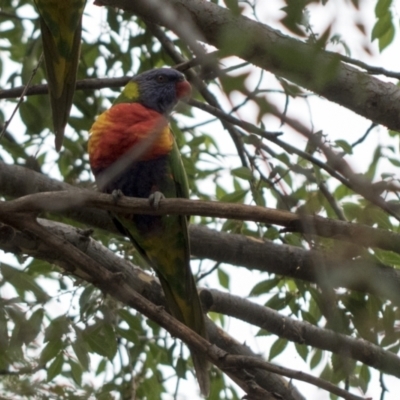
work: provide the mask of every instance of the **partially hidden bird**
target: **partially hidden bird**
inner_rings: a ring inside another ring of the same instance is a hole
[[[98,116],[90,130],[88,149],[91,168],[96,180],[98,188],[103,192],[113,194],[117,199],[120,195],[143,198],[148,198],[155,208],[162,197],[170,198],[189,197],[187,178],[175,140],[169,125],[168,118],[172,110],[179,100],[190,95],[191,87],[179,71],[167,68],[151,70],[135,76],[126,86],[110,108]],[[130,238],[136,249],[150,267],[154,269],[160,281],[170,313],[177,319],[205,338],[207,338],[204,315],[190,266],[190,253],[187,216],[178,215],[126,215],[112,214],[114,222],[121,233]],[[201,392],[206,397],[209,392],[209,363],[204,355],[190,349],[192,358]]]
[[[34,0],[38,11],[47,77],[55,138],[55,147],[58,152],[62,146],[65,128],[71,110],[76,80],[81,43],[82,17],[86,0],[70,0],[66,1],[56,0]]]

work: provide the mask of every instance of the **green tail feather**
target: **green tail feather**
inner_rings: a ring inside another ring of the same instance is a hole
[[[172,289],[169,284],[159,272],[158,275],[159,279],[166,297],[166,301],[170,312],[173,316],[204,338],[208,340],[208,336],[206,330],[204,315],[202,309],[200,299],[198,295],[194,279],[192,275],[189,281],[190,287],[187,287],[187,294],[191,294],[185,298],[179,298],[178,291]],[[210,385],[209,370],[210,366],[206,356],[189,347],[201,392],[203,396],[207,397],[210,389]]]

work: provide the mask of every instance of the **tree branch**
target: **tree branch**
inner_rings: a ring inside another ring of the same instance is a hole
[[[40,224],[29,215],[23,214],[9,214],[0,208],[0,219],[18,230],[10,234],[10,226],[5,226],[1,229],[8,229],[8,235],[0,235],[0,247],[7,251],[20,252],[57,264],[70,273],[93,284],[122,302],[134,308],[159,324],[171,333],[199,351],[206,352],[213,363],[219,367],[230,376],[250,395],[262,393],[265,399],[275,400],[268,392],[275,392],[280,394],[283,398],[291,400],[303,400],[302,396],[295,390],[289,390],[286,383],[277,375],[252,369],[252,364],[247,361],[248,371],[232,368],[226,361],[227,351],[251,358],[257,358],[247,347],[240,345],[214,325],[211,320],[207,320],[207,328],[212,345],[168,314],[158,306],[165,306],[165,301],[163,297],[161,287],[156,279],[123,259],[118,257],[108,249],[89,237],[87,232],[80,231],[75,228],[51,221],[39,220]],[[27,235],[26,230],[36,236]],[[225,351],[216,346],[226,347]]]
[[[236,16],[229,10],[213,3],[199,0],[166,0],[162,2],[164,12],[160,12],[160,1],[137,0],[133,2],[129,0],[97,0],[95,4],[113,7],[117,7],[140,16],[154,23],[162,25],[173,31],[180,37],[187,37],[187,27],[181,26],[182,14],[187,24],[192,22],[191,39],[203,41],[220,49],[223,55],[235,55],[273,73],[291,81],[351,110],[377,123],[382,124],[393,130],[400,131],[400,89],[391,83],[383,82],[368,74],[341,61],[339,55],[319,49],[315,46],[287,36],[265,25],[243,16]],[[323,78],[329,75],[329,79]]]
[[[376,247],[400,253],[400,235],[386,230],[370,227],[366,225],[358,224],[316,216],[295,214],[290,212],[258,206],[210,201],[165,198],[161,200],[158,209],[154,209],[146,199],[127,197],[121,197],[116,205],[113,196],[89,190],[70,187],[73,190],[66,190],[59,192],[49,192],[32,194],[7,202],[1,206],[10,213],[17,212],[33,212],[37,213],[43,211],[61,212],[84,207],[99,208],[112,212],[157,215],[173,214],[178,215],[195,215],[257,222],[284,226],[286,231],[309,233],[324,237],[332,238],[361,245],[367,247]]]
[[[208,291],[211,295],[210,309],[239,319],[264,329],[281,337],[300,344],[305,344],[358,360],[365,364],[375,368],[381,371],[395,376],[400,378],[400,358],[395,354],[389,351],[384,350],[378,346],[362,339],[355,339],[346,335],[340,334],[328,329],[322,329],[304,321],[297,321],[282,315],[276,311],[264,306],[258,305],[240,297],[210,289]]]
[[[123,259],[118,257],[108,249],[89,237],[89,232],[81,231],[64,224],[45,220],[39,220],[41,226],[45,227],[50,235],[61,238],[62,243],[70,243],[81,252],[103,266],[113,274],[113,280],[119,281],[122,276],[129,287],[155,304],[165,306],[160,285],[156,279]],[[248,355],[245,346],[236,345],[241,351],[241,355],[220,354],[221,350],[212,347],[212,352],[217,351],[221,368],[232,376],[237,369],[242,370],[246,368],[260,368],[266,371],[311,383],[316,386],[349,400],[362,400],[358,397],[326,381],[301,372],[277,366]],[[46,247],[39,243],[37,238],[16,230],[12,235],[1,236],[0,247],[7,251],[17,252],[23,242],[26,249],[24,253],[56,264],[82,279],[93,282],[93,275],[87,273],[87,269],[83,270],[80,265],[75,264],[73,259],[67,258],[65,253],[60,258],[60,246],[52,240]],[[328,341],[323,348],[329,350],[329,342],[338,335],[332,332],[284,317],[272,310],[266,308],[266,313],[261,313],[258,320],[266,319],[263,324],[265,329],[273,325],[285,326],[283,333],[280,328],[279,336],[295,341],[299,341],[298,337],[289,336],[285,332],[303,332],[302,343],[311,344],[307,339],[317,337],[317,343],[322,342],[321,336],[328,336]],[[202,299],[206,301],[213,311],[222,312],[234,305],[239,305],[238,311],[226,313],[236,317],[246,308],[247,312],[253,317],[265,308],[248,301],[213,290],[203,290],[201,294]],[[210,336],[211,342],[217,341],[222,344],[232,341],[227,334],[218,330],[212,322],[208,320],[209,331],[214,333]],[[95,284],[103,289],[103,274],[95,275]],[[269,385],[267,390],[271,391],[271,385],[276,385],[280,381],[267,375]],[[36,235],[49,239],[46,233],[35,230]],[[359,341],[353,339],[348,346],[355,348]],[[108,293],[118,298],[114,291],[109,288]],[[225,351],[232,351],[231,344]],[[248,317],[240,319],[250,322]],[[33,230],[29,223],[28,229]],[[388,357],[384,351],[383,357]],[[376,356],[376,351],[371,353]],[[209,327],[214,325],[213,330]]]
[[[333,253],[324,253],[313,250],[309,251],[294,246],[278,245],[272,242],[259,240],[249,237],[213,231],[203,226],[190,225],[191,248],[193,255],[231,264],[313,282],[319,282],[322,278],[328,279],[334,287],[343,287],[373,293],[399,304],[400,271],[369,260],[361,259],[351,260],[341,257],[337,250]],[[328,237],[352,241],[360,245],[386,248],[393,251],[400,251],[400,235],[366,226],[316,217],[309,217],[314,218],[315,226]],[[77,190],[77,188],[50,178],[23,167],[4,164],[0,161],[0,194],[12,197],[17,197],[44,191]],[[93,208],[84,208],[63,209],[62,214],[86,225],[96,227],[120,235],[106,212]],[[278,211],[291,218],[283,218],[280,223],[299,219],[299,215]],[[148,206],[147,202],[142,200],[144,210]],[[269,210],[261,208],[264,217]],[[279,223],[272,209],[275,223]],[[121,199],[130,202],[135,200]],[[95,196],[99,195],[90,191]]]

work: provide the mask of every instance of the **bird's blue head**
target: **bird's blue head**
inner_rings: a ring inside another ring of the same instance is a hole
[[[114,104],[125,102],[137,102],[162,114],[168,115],[180,99],[189,96],[191,92],[191,87],[182,73],[176,70],[167,68],[160,68],[147,71],[135,76],[126,86]]]

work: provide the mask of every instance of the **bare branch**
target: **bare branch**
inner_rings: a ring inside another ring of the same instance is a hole
[[[225,346],[227,350],[247,356],[256,357],[247,347],[240,345],[219,329],[208,319],[207,326],[210,339],[216,344],[212,345],[168,314],[159,305],[165,306],[161,288],[157,280],[125,260],[118,257],[109,250],[93,240],[88,236],[88,232],[83,232],[62,224],[44,220],[37,222],[28,215],[20,214],[4,214],[0,206],[0,219],[18,230],[4,238],[6,242],[0,241],[0,246],[7,251],[22,252],[57,264],[70,273],[93,284],[122,302],[132,307],[145,315],[191,346],[209,355],[211,361],[222,368],[230,376],[250,395],[254,392],[263,394],[265,399],[275,400],[267,392],[277,392],[286,399],[293,400],[303,400],[296,390],[289,390],[286,383],[274,374],[253,370],[232,369],[224,360],[228,354],[217,346]],[[36,236],[26,235],[27,230]],[[254,377],[249,379],[250,374]]]
[[[340,252],[324,253],[313,250],[309,251],[297,247],[277,244],[249,237],[214,231],[203,226],[190,225],[191,249],[194,256],[232,264],[317,283],[327,278],[334,287],[341,287],[373,293],[399,304],[400,300],[400,272],[396,269],[368,260],[358,258],[353,260],[341,256]],[[323,236],[346,240],[368,247],[380,247],[394,251],[400,251],[400,238],[398,234],[361,225],[313,217],[309,217],[314,219],[314,230],[318,230]],[[77,188],[22,167],[0,163],[0,194],[15,197],[42,191],[78,190]],[[62,214],[88,226],[93,226],[120,235],[106,212],[93,208],[78,208],[64,209]],[[295,214],[277,211],[291,217],[286,222],[300,218]],[[263,215],[267,215],[269,209],[261,208]],[[275,223],[279,223],[275,213],[272,209]],[[148,203],[142,203],[145,210]],[[191,208],[193,202],[187,202]],[[95,192],[91,192],[95,196],[99,196]]]
[[[281,315],[275,311],[249,302],[249,301],[213,290],[203,290],[201,295],[211,310],[240,318],[254,324],[254,318],[262,322],[262,327],[290,340],[310,344],[312,340],[318,344],[324,342],[323,349],[331,350],[330,346],[334,339],[341,345],[341,336],[306,323],[296,321]],[[129,287],[157,305],[165,305],[160,286],[155,278],[117,256],[109,250],[88,236],[89,232],[81,231],[63,224],[44,220],[40,220],[40,225],[45,226],[50,235],[62,238],[64,243],[68,242],[112,273],[117,282],[122,275]],[[242,346],[241,355],[218,354],[223,370],[235,375],[237,369],[242,370],[246,368],[260,368],[270,372],[311,383],[330,392],[349,400],[360,400],[361,398],[320,379],[301,372],[280,367],[248,355],[247,351],[243,351],[246,347]],[[0,242],[0,247],[6,250],[11,249],[18,251],[20,244],[24,243],[29,255],[55,263],[82,279],[93,281],[93,276],[88,275],[87,271],[76,267],[72,260],[66,256],[60,257],[60,247],[38,245],[36,237],[17,231],[12,235],[8,235],[6,242]],[[374,346],[352,338],[342,350],[345,351],[348,347],[355,348],[354,353],[361,346],[367,347],[371,355],[377,355]],[[223,344],[229,342],[227,334],[220,332],[215,328],[208,330],[214,333],[209,337]],[[96,285],[102,287],[102,273],[99,280],[96,274]],[[232,345],[228,346],[225,351],[232,351]],[[382,358],[387,358],[388,354],[384,352]],[[207,326],[214,325],[209,320]],[[212,348],[213,352],[222,350]],[[387,352],[391,358],[396,356]],[[113,291],[108,292],[116,297]],[[40,232],[41,240],[44,234]],[[234,304],[234,310],[230,309]]]
[[[18,212],[65,211],[85,207],[93,207],[115,212],[155,215],[175,214],[182,215],[196,215],[258,222],[283,226],[289,231],[312,233],[320,236],[353,242],[366,247],[378,247],[400,253],[400,235],[392,232],[363,225],[334,220],[317,216],[295,214],[291,212],[263,207],[221,202],[166,198],[161,200],[159,208],[155,211],[146,199],[127,197],[122,197],[116,204],[112,195],[104,194],[89,190],[73,188],[75,189],[57,192],[38,193],[4,203],[1,208],[9,213]]]
[[[400,377],[400,358],[395,354],[389,351],[385,351],[380,347],[362,339],[357,339],[326,329],[322,329],[303,321],[297,321],[282,315],[270,308],[255,304],[245,299],[211,289],[207,291],[211,294],[210,306],[212,310],[237,318],[264,329],[281,337],[297,343],[309,345],[326,350],[361,361],[365,364],[395,376]]]

